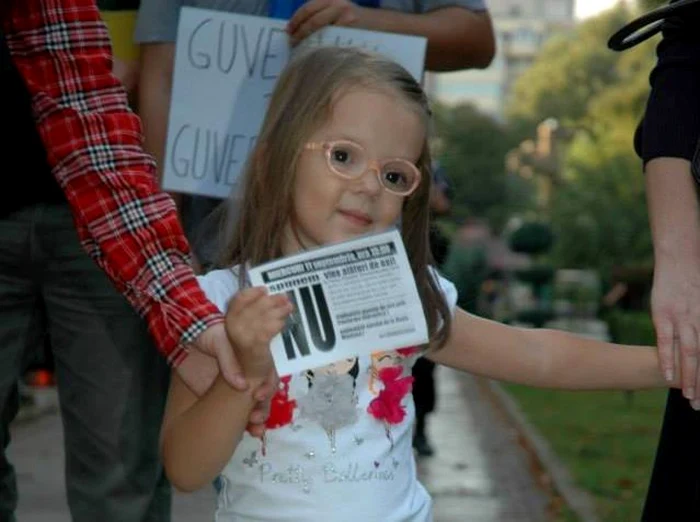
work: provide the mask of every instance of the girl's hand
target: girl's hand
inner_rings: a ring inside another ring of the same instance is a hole
[[[246,378],[262,381],[266,379],[274,368],[269,346],[272,339],[281,332],[289,315],[294,308],[285,294],[268,295],[265,287],[255,287],[241,291],[230,301],[225,320],[228,334],[244,372]]]
[[[273,366],[267,377],[260,386],[254,393],[254,398],[256,402],[248,421],[248,425],[246,429],[251,436],[260,438],[264,435],[265,429],[265,423],[269,415],[271,400],[279,388],[279,376]]]

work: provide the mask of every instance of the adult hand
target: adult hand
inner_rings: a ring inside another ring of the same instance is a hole
[[[213,383],[222,368],[228,368],[227,372],[223,372],[228,383],[235,388],[244,391],[248,385],[243,376],[243,371],[236,357],[228,337],[223,322],[210,327],[201,334],[185,359],[178,366],[176,370],[187,386],[198,396],[202,396]],[[264,431],[264,423],[267,418],[270,401],[278,386],[278,378],[274,368],[254,393],[256,403],[251,413],[247,429],[253,436],[260,437]]]
[[[700,409],[700,373],[698,367],[700,346],[698,336],[700,332],[700,259],[689,259],[672,262],[668,260],[656,266],[654,275],[651,306],[653,319],[657,335],[657,342],[662,369],[667,380],[671,380],[676,371],[680,371],[683,393],[691,402],[694,409]],[[676,361],[680,361],[680,368],[677,367]]]
[[[694,401],[693,408],[700,408],[700,380],[698,376],[698,335],[700,331],[700,212],[696,192],[696,184],[691,173],[691,163],[686,159],[670,157],[658,157],[648,162],[645,167],[645,179],[651,229],[654,246],[655,269],[652,291],[652,314],[656,331],[660,362],[662,371],[669,383],[674,376],[680,379],[684,395]],[[674,364],[677,358],[681,364]]]
[[[294,14],[288,23],[287,29],[292,45],[296,45],[302,40],[319,29],[331,25],[362,27],[366,26],[365,18],[368,14],[366,8],[357,5],[349,0],[310,0],[300,7]]]
[[[244,391],[249,387],[242,368],[235,354],[233,347],[226,330],[224,323],[218,323],[207,328],[193,343],[193,348],[186,360],[178,366],[178,370],[184,381],[195,393],[201,396],[211,385],[220,371],[225,379],[231,386],[240,391]],[[196,356],[187,364],[192,355]],[[194,367],[197,371],[189,368]]]

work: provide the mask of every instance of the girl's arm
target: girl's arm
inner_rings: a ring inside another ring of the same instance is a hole
[[[458,308],[455,315],[447,344],[440,350],[430,353],[429,357],[437,363],[490,378],[538,387],[579,390],[606,389],[636,389],[668,386],[659,369],[655,348],[636,346],[625,346],[588,339],[558,330],[518,328],[505,325],[469,314]]]
[[[252,391],[258,388],[263,379],[255,380],[251,379],[247,390],[243,392],[234,389],[219,375],[210,389],[199,399],[184,383],[177,373],[173,372],[161,435],[162,441],[162,457],[167,476],[173,485],[181,491],[194,491],[209,483],[218,475],[230,458],[242,437],[255,402]]]
[[[239,391],[231,387],[220,373],[209,390],[199,398],[188,388],[178,374],[173,373],[161,434],[162,457],[167,476],[176,488],[185,491],[194,491],[209,483],[219,474],[231,457],[242,437],[258,397],[259,389],[274,367],[269,347],[271,341],[282,329],[292,308],[285,294],[267,295],[265,290],[260,288],[249,288],[238,293],[232,300],[226,315],[226,325],[249,385],[246,391]],[[189,357],[207,357],[194,351]]]

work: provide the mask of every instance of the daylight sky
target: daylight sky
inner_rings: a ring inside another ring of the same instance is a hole
[[[575,7],[575,12],[576,18],[582,19],[596,14],[606,9],[613,7],[619,0],[576,0]]]

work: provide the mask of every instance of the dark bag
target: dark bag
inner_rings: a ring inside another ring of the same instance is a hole
[[[674,23],[672,17],[679,17],[686,10],[693,7],[700,7],[700,0],[680,0],[653,10],[637,18],[624,26],[611,36],[608,42],[608,46],[611,50],[618,51],[622,51],[631,48],[655,35],[664,29],[665,25],[670,23]]]

